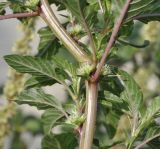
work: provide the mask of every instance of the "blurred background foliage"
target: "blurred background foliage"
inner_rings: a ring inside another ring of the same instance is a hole
[[[29,145],[25,143],[27,142],[22,139],[23,134],[29,132],[33,135],[39,134],[42,133],[42,128],[40,120],[33,115],[24,115],[22,112],[13,101],[17,95],[21,92],[24,86],[25,81],[27,80],[28,76],[27,74],[21,74],[17,72],[11,68],[9,68],[8,73],[8,79],[5,84],[4,84],[2,93],[1,93],[3,97],[1,98],[5,99],[2,103],[0,110],[0,148],[13,149],[27,149]],[[31,53],[32,48],[30,44],[33,39],[34,35],[35,27],[35,19],[30,18],[23,21],[19,24],[19,28],[23,33],[22,37],[16,41],[14,45],[11,50],[12,53],[22,55],[30,55]]]
[[[122,42],[117,41],[116,44],[118,46],[118,50],[115,51],[116,55],[111,63],[122,68],[130,73],[135,79],[141,88],[144,94],[144,101],[147,106],[152,99],[160,94],[160,31],[160,22],[151,22],[144,25],[140,22],[136,22],[136,25],[132,33],[129,38],[129,42],[138,44],[139,45],[143,44],[144,40],[149,40],[150,44],[144,48],[137,48],[129,46],[124,46]],[[0,108],[0,148],[4,149],[3,148],[7,144],[11,144],[4,148],[7,149],[31,149],[28,144],[31,144],[31,140],[27,142],[26,136],[29,136],[30,138],[43,135],[42,124],[39,118],[32,113],[30,114],[24,114],[19,107],[11,102],[15,97],[23,88],[28,75],[20,74],[9,68],[8,75],[8,79],[3,87],[3,92],[1,92],[2,96],[6,99],[3,103]],[[120,119],[115,116],[114,119],[108,114],[106,115],[100,115],[99,119],[105,116],[107,120],[112,118],[112,124],[108,124],[107,129],[103,126],[99,126],[97,133],[97,137],[102,137],[102,143],[104,139],[106,145],[106,140],[110,141],[110,140],[114,135],[114,140],[125,137],[124,132],[125,134],[126,124],[129,128],[129,123],[127,118],[123,115]],[[32,50],[30,43],[33,38],[33,34],[35,30],[35,19],[31,19],[26,22],[20,25],[20,29],[24,32],[24,36],[19,40],[15,44],[11,50],[13,54],[14,53],[24,55],[29,55]],[[118,129],[114,130],[112,126],[117,119],[119,120]],[[108,132],[108,138],[105,137]],[[123,127],[125,123],[125,128]],[[101,135],[98,133],[101,132]]]
[[[124,47],[124,46],[119,49],[117,54],[119,58],[119,62],[121,62],[123,70],[124,69],[125,69],[134,76],[135,79],[141,88],[144,94],[144,98],[146,102],[155,97],[159,95],[160,95],[160,68],[159,70],[160,64],[160,23],[158,22],[151,22],[147,24],[143,25],[141,23],[137,22],[137,24],[132,34],[129,39],[131,43],[136,43],[141,44],[146,40],[150,41],[150,43],[147,47],[139,49],[127,46]]]
[[[144,48],[138,48],[130,46],[125,46],[121,43],[117,41],[116,44],[118,48],[113,59],[110,63],[116,66],[121,67],[121,69],[125,70],[131,74],[134,78],[140,87],[143,93],[144,99],[144,105],[145,105],[142,110],[146,111],[146,109],[150,104],[154,97],[156,97],[160,95],[160,23],[158,22],[151,22],[147,24],[143,24],[137,21],[134,29],[130,36],[127,40],[130,43],[134,43],[137,45],[143,45],[144,41],[146,40],[150,41],[150,44]],[[108,109],[108,110],[103,113],[104,114],[99,113],[100,117],[97,118],[101,120],[105,119],[106,123],[104,121],[104,125],[100,125],[97,132],[97,138],[101,138],[103,143],[107,144],[111,144],[111,140],[116,142],[117,141],[121,140],[126,139],[127,134],[130,130],[130,124],[129,120],[126,115],[117,114],[109,108]],[[155,145],[152,149],[158,149],[159,149],[160,145],[160,144],[157,144],[155,148]],[[124,149],[124,146],[117,146],[117,149]],[[160,118],[156,119],[157,124],[160,124]],[[111,148],[110,146],[106,146],[107,147],[103,149]],[[107,139],[106,137],[106,133],[108,133]],[[148,146],[144,146],[145,149]],[[147,149],[151,149],[151,147],[150,145],[150,147]],[[156,142],[158,143],[160,140]],[[108,120],[109,123],[107,123]]]

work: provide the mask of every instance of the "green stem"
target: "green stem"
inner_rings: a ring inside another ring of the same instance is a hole
[[[136,138],[137,137],[132,137],[128,144],[127,145],[126,149],[131,149],[134,142]]]
[[[86,81],[86,91],[87,97],[86,114],[87,114],[86,121],[83,127],[82,132],[80,143],[80,149],[92,149],[92,147],[94,135],[96,123],[97,106],[98,87],[98,83],[96,82],[94,82]]]
[[[54,13],[50,7],[49,2],[48,4],[48,0],[41,0],[41,5],[42,13],[40,14],[41,16],[44,20],[49,26],[59,39],[68,50],[76,59],[77,60],[80,62],[89,62],[91,61],[89,57],[88,56],[85,51],[82,50],[80,46],[76,43],[66,31],[60,23],[56,17]]]

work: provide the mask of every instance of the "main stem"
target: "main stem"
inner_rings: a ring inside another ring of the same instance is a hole
[[[98,87],[98,83],[96,82],[94,82],[86,81],[86,92],[87,96],[86,113],[86,122],[85,122],[83,127],[82,132],[80,143],[80,149],[92,149],[92,147],[94,135],[96,123],[97,106]]]

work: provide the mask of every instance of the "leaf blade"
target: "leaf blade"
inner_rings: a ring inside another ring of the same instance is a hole
[[[28,73],[34,76],[41,77],[47,77],[48,79],[52,79],[57,81],[58,82],[63,84],[64,76],[59,74],[57,76],[56,69],[56,65],[53,61],[45,60],[38,58],[37,58],[30,56],[26,56],[12,55],[8,55],[4,57],[5,61],[13,68],[16,70],[21,73]]]
[[[77,141],[74,134],[72,133],[62,133],[64,134],[54,135],[48,135],[43,138],[42,143],[42,149],[75,149],[77,146]]]
[[[50,108],[54,108],[58,110],[63,111],[63,109],[61,103],[59,102],[58,101],[54,96],[47,94],[46,95],[42,89],[36,89],[32,88],[34,89],[25,90],[19,95],[15,101],[19,104],[28,104],[32,106],[36,106],[38,109],[42,110]]]
[[[64,116],[64,114],[60,111],[56,109],[48,109],[43,113],[42,117],[42,121],[44,128],[44,132],[47,134],[51,133],[52,128],[53,128],[58,120]]]

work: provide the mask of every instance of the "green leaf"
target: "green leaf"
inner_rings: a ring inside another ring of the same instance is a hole
[[[42,116],[42,120],[44,128],[44,132],[47,134],[49,134],[54,126],[55,126],[56,122],[64,116],[64,114],[60,111],[56,109],[47,109]]]
[[[57,82],[51,78],[41,77],[32,77],[28,79],[25,83],[25,88],[27,89],[35,87],[39,87],[43,86],[52,85]]]
[[[75,94],[79,94],[80,89],[81,79],[78,75],[77,77],[77,68],[79,67],[77,63],[75,62],[73,63],[63,59],[62,58],[54,57],[53,60],[56,64],[57,66],[58,67],[65,72],[66,76],[70,82],[71,83],[70,87],[73,91]],[[63,60],[63,64],[62,62]]]
[[[100,86],[102,91],[108,91],[117,96],[120,97],[120,95],[124,89],[124,87],[120,79],[119,78],[118,69],[112,66],[108,65],[107,64],[105,68],[104,66],[104,69],[103,76],[101,76],[100,81]]]
[[[86,4],[86,0],[59,0],[56,2],[59,2],[63,4],[64,4],[65,7],[70,11],[71,11],[71,12],[76,18],[77,19],[81,22],[82,22],[83,18],[82,20],[81,11],[79,8],[79,7],[83,9],[84,9],[84,8]]]
[[[121,109],[129,111],[131,115],[135,115],[135,114],[140,112],[140,107],[141,109],[143,99],[143,95],[140,88],[133,78],[127,72],[120,70],[113,69],[112,72],[112,74],[107,74],[106,76],[103,76],[101,81],[100,84],[102,88],[103,92],[103,94],[102,94],[105,99],[109,101],[113,104],[113,108],[119,106],[117,107],[122,106]],[[111,77],[109,76],[111,75]],[[118,102],[119,100],[119,104]]]
[[[33,11],[37,10],[37,6],[39,2],[39,0],[7,0],[11,3],[10,7],[14,13],[19,13],[28,11],[32,11],[35,10]]]
[[[151,1],[146,0],[142,0],[136,1],[138,0],[133,0],[131,4],[126,18],[126,22],[128,22],[132,20],[135,16],[139,16],[145,14],[160,13],[160,2],[156,0],[149,0]],[[148,19],[146,16],[146,21],[144,18],[143,22],[145,21],[147,23],[149,21],[159,20],[160,20],[159,16],[156,20],[154,17],[153,20],[152,19],[152,18]]]
[[[43,138],[42,143],[42,149],[75,149],[77,146],[77,141],[74,134],[70,133],[63,133],[65,134],[55,135],[48,135]]]
[[[149,105],[142,119],[141,120],[141,124],[142,126],[146,126],[153,122],[154,119],[160,116],[160,97],[156,97],[152,102],[150,106]]]
[[[102,92],[100,93],[99,94],[98,98],[101,104],[106,107],[111,108],[113,110],[115,109],[119,111],[120,112],[124,112],[128,111],[128,107],[127,107],[128,105],[125,101],[120,98],[122,97],[117,97],[119,96],[115,95],[108,91],[103,91],[103,94]]]
[[[119,82],[119,78],[115,76],[116,77],[112,77],[104,76],[100,82],[102,92],[104,90],[108,91],[117,96],[120,97],[121,92],[125,89],[124,88],[120,81]]]
[[[139,145],[137,146],[142,145],[141,148],[145,145],[147,144],[147,146],[149,146],[151,148],[155,148],[159,146],[160,144],[160,139],[159,141],[160,135],[160,126],[155,124],[156,123],[154,123],[150,125],[145,127],[144,131],[141,131],[141,137],[139,137],[139,141],[142,141],[138,144]],[[145,144],[143,143],[146,142]]]
[[[98,1],[94,1],[94,2],[86,0],[56,0],[57,3],[62,4],[66,7],[79,22],[79,23],[83,24],[85,19],[87,23],[90,28],[93,28],[94,24],[96,26],[98,22],[101,27],[103,25],[99,23],[98,20],[99,17],[97,17],[99,9]],[[107,5],[104,1],[103,4],[105,5],[105,9],[107,9],[106,6]]]
[[[118,34],[122,37],[124,38],[129,36],[132,32],[134,28],[134,23],[135,22],[131,21],[127,23],[122,26]]]
[[[37,56],[40,57],[45,58],[47,58],[45,59],[50,58],[58,52],[58,46],[59,44],[57,40],[56,39],[56,38],[53,33],[49,28],[50,27],[45,27],[41,28],[38,32],[38,33],[40,37],[40,41],[39,46],[38,48],[39,52]]]
[[[140,16],[146,15],[146,17],[144,17],[140,19],[137,19],[145,23],[148,23],[150,21],[159,21],[160,19],[160,17],[159,16],[155,17],[147,17],[147,14],[149,15],[153,14],[157,14],[160,13],[160,2],[157,0],[133,0],[130,5],[128,12],[126,16],[125,22],[123,23],[127,23],[133,20],[135,17]],[[115,8],[114,11],[118,12],[119,13],[123,7],[125,2],[125,0],[118,0],[120,1],[113,0],[115,5],[114,4]]]
[[[25,6],[29,8],[33,8],[37,6],[39,4],[40,0],[26,0],[25,2]]]
[[[60,102],[58,102],[58,101],[54,96],[47,94],[46,95],[42,89],[28,89],[30,90],[25,90],[17,97],[16,102],[19,104],[28,104],[32,106],[36,106],[38,109],[42,110],[50,108],[56,109],[62,112],[63,114],[64,112],[64,111]]]
[[[136,128],[134,136],[131,138],[133,138],[133,142],[132,143],[139,137],[142,136],[144,138],[145,135],[146,139],[148,139],[154,135],[156,134],[154,133],[159,133],[154,129],[155,125],[157,127],[155,124],[155,118],[159,117],[160,115],[160,97],[156,97],[152,102],[151,105],[148,106],[146,111],[144,115],[142,115],[140,120],[138,122],[138,127]],[[147,134],[146,132],[147,130]]]
[[[151,126],[147,131],[145,136],[145,140],[146,140],[153,137],[158,134],[159,134],[160,137],[160,126],[156,125],[155,126],[151,125]]]
[[[46,77],[48,81],[48,79],[52,79],[58,81],[58,82],[63,84],[65,82],[63,82],[65,74],[64,74],[65,72],[63,71],[62,70],[60,75],[57,71],[57,69],[56,64],[52,61],[44,60],[42,59],[29,56],[10,55],[9,55],[8,55],[4,57],[6,62],[12,67],[16,70],[21,73],[28,73],[34,75],[32,76],[41,77]]]
[[[59,120],[60,119],[65,116],[67,117],[67,115],[61,104],[54,96],[47,94],[44,93],[42,89],[28,89],[30,90],[25,90],[19,95],[15,101],[19,104],[28,104],[32,106],[36,106],[38,109],[43,110],[47,109],[42,116],[42,120],[44,128],[44,132],[47,134],[49,134],[50,133],[52,129]]]
[[[42,149],[61,149],[60,143],[58,141],[53,135],[48,135],[44,137],[42,141]]]
[[[151,139],[153,140],[150,140],[147,144],[148,146],[152,148],[156,148],[156,147],[160,146],[160,126],[153,126],[147,130],[144,141]]]
[[[62,121],[60,125],[58,125],[61,129],[61,133],[73,133],[74,132],[76,128],[75,129],[75,125],[64,123]]]
[[[63,69],[64,69],[64,71],[69,75],[67,76],[73,77],[71,76],[76,76],[77,75],[76,72],[76,68],[78,67],[76,63],[75,62],[73,66],[73,63],[69,62],[70,61],[65,60],[62,58],[58,57],[54,57],[53,60],[56,64],[57,66]]]
[[[124,89],[120,96],[120,98],[128,103],[128,106],[129,110],[133,115],[140,111],[140,109],[142,105],[143,100],[143,96],[142,92],[140,88],[133,78],[128,73],[124,71],[119,71],[118,75],[119,75],[118,77],[120,81],[124,87]]]

